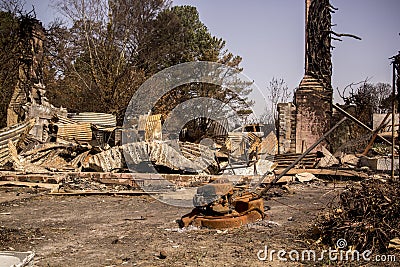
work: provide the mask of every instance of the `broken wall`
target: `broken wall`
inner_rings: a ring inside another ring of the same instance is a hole
[[[301,153],[303,152],[312,145],[331,128],[332,106],[332,92],[324,90],[323,86],[313,78],[309,77],[305,77],[301,83],[299,88],[295,94],[296,116],[296,153]],[[315,150],[319,150],[321,146],[327,146],[326,142],[322,142]]]
[[[278,124],[277,133],[279,142],[278,143],[278,154],[290,153],[294,153],[296,148],[296,106],[292,103],[279,103],[277,107],[279,116],[278,117]]]
[[[43,27],[40,22],[36,19],[27,15],[21,17],[19,29],[19,45],[21,53],[19,63],[18,81],[15,87],[7,112],[7,125],[11,126],[32,118],[37,118],[35,124],[30,133],[41,141],[46,141],[47,135],[45,130],[48,126],[48,121],[53,115],[58,114],[66,116],[68,112],[64,109],[55,107],[51,105],[45,95],[45,88],[43,80],[44,52],[44,43],[46,38]]]

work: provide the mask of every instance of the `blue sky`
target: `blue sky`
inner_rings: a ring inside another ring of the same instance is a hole
[[[286,81],[290,89],[294,89],[302,79],[304,67],[304,0],[175,0],[173,5],[191,5],[197,7],[202,21],[207,26],[211,33],[226,40],[228,50],[243,57],[242,66],[246,75],[257,84],[260,89],[264,90],[273,77],[282,78]],[[332,79],[333,87],[342,88],[352,82],[358,82],[370,76],[372,83],[381,82],[391,83],[391,69],[389,57],[395,55],[400,49],[400,17],[398,13],[400,9],[400,0],[331,0],[332,4],[339,9],[332,17],[333,23],[338,25],[333,29],[340,33],[351,33],[361,37],[361,41],[345,37],[342,42],[332,42],[336,49],[333,50],[333,75]],[[28,10],[33,3],[36,9],[37,17],[46,24],[57,16],[57,12],[49,6],[49,0],[26,0]],[[335,101],[339,100],[335,93]]]

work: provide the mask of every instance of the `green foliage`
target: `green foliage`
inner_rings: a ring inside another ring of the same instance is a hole
[[[137,45],[146,26],[167,3],[163,0],[129,1],[115,1],[93,0],[85,2],[85,5],[77,5],[77,0],[59,2],[60,8],[69,19],[72,27],[65,26],[55,23],[50,27],[48,36],[49,40],[48,53],[50,64],[46,82],[51,102],[65,107],[74,112],[89,111],[111,113],[116,114],[120,123],[123,118],[124,111],[132,95],[144,80],[144,72],[136,66],[136,62],[134,57],[137,53]]]
[[[53,105],[62,106],[73,112],[93,111],[116,114],[120,124],[129,101],[137,89],[147,78],[164,69],[181,63],[195,61],[212,61],[228,65],[240,71],[241,58],[227,51],[223,40],[212,35],[200,20],[198,12],[194,6],[178,6],[170,7],[170,0],[123,1],[93,0],[82,2],[78,0],[66,0],[57,2],[67,24],[56,20],[46,30],[44,82],[49,100]],[[12,13],[2,12],[0,16],[0,56],[3,63],[0,67],[1,118],[5,123],[7,106],[18,78],[19,59],[23,51],[18,51],[18,21]],[[249,84],[237,82],[236,86],[240,89],[238,94],[214,85],[194,84],[186,85],[176,89],[162,99],[152,112],[167,114],[177,105],[191,98],[200,97],[216,98],[237,107],[238,110],[249,111],[245,104],[246,96],[250,93]],[[248,115],[247,111],[242,114]]]
[[[195,7],[187,6],[175,6],[160,13],[157,17],[151,24],[151,28],[148,34],[145,36],[144,41],[138,49],[142,52],[137,56],[141,65],[149,74],[153,74],[163,69],[180,63],[194,61],[218,61],[223,48],[225,44],[223,40],[212,36],[205,25],[200,21],[198,12]]]
[[[193,61],[210,61],[223,63],[240,70],[239,65],[242,59],[229,53],[224,49],[225,42],[211,34],[206,27],[200,20],[196,7],[186,6],[169,7],[169,2],[164,0],[150,0],[128,3],[116,1],[109,2],[110,6],[92,10],[89,6],[81,8],[70,4],[77,0],[68,0],[66,4],[61,6],[72,20],[72,27],[54,24],[49,30],[49,39],[48,54],[51,59],[46,82],[51,102],[57,105],[61,105],[73,111],[91,111],[113,113],[122,121],[125,109],[132,95],[145,79],[164,69],[181,63]],[[163,98],[153,112],[165,115],[175,106],[193,97],[215,97],[219,99],[228,99],[229,92],[224,94],[219,87],[208,85],[191,85],[181,87]],[[89,5],[96,3],[104,5],[106,1],[98,0],[91,0]],[[242,89],[243,97],[248,94],[248,90]],[[239,96],[230,96],[229,100],[236,100]],[[83,9],[87,16],[81,16]]]
[[[138,48],[141,52],[138,60],[149,76],[161,70],[181,63],[195,61],[209,61],[222,63],[241,71],[239,67],[242,58],[233,55],[225,50],[225,42],[221,39],[214,36],[209,32],[207,28],[200,20],[198,12],[196,8],[191,6],[175,6],[160,13],[151,25],[151,29],[144,39],[144,43]],[[223,89],[219,86],[208,84],[199,84],[195,83],[188,85],[181,86],[175,89],[161,99],[153,109],[153,113],[160,113],[166,116],[175,106],[195,97],[205,97],[214,98],[234,106],[238,111],[249,107],[243,101],[250,92],[248,85],[239,80],[235,85],[235,92]]]

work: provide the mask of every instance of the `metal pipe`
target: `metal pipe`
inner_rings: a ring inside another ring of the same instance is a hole
[[[396,94],[395,89],[395,85],[396,71],[395,64],[393,61],[393,77],[392,96],[392,118],[391,116],[392,122],[392,139],[391,154],[392,152],[391,161],[391,179],[394,179],[395,173],[394,163],[395,157],[395,98]]]

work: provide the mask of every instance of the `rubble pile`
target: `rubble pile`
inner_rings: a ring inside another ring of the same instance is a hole
[[[74,175],[67,175],[60,183],[57,192],[70,192],[80,190],[96,190],[101,192],[107,191],[111,191],[115,192],[135,189],[128,184],[127,185],[119,184],[105,184],[94,180],[94,179],[90,178],[73,176]]]
[[[400,181],[396,180],[372,179],[361,181],[358,185],[354,184],[350,187],[345,189],[340,195],[338,206],[334,207],[331,211],[323,216],[317,224],[313,231],[322,243],[333,247],[338,239],[345,239],[349,247],[359,251],[368,250],[386,251],[392,239],[400,237]]]
[[[2,151],[4,155],[0,164],[0,169],[6,165],[10,169],[32,173],[61,172],[78,172],[82,171],[113,172],[127,169],[129,163],[129,167],[138,165],[142,162],[146,161],[157,166],[162,166],[172,171],[178,171],[194,173],[218,171],[219,168],[215,159],[213,151],[202,145],[185,142],[176,142],[177,149],[169,145],[170,141],[138,142],[130,143],[119,146],[104,148],[104,143],[100,146],[96,145],[91,142],[86,142],[79,140],[65,140],[57,136],[57,142],[39,142],[33,135],[26,139],[26,135],[14,141],[5,142]],[[198,161],[191,161],[190,158],[195,158],[199,152],[201,156]],[[183,153],[180,152],[179,147],[185,148]],[[140,167],[136,170],[140,173]],[[126,157],[128,162],[124,162]]]
[[[158,117],[157,125],[161,123],[159,115],[147,116],[148,121],[143,121],[133,129],[122,129],[116,126],[115,115],[108,114],[85,112],[87,113],[60,115],[54,113],[39,132],[34,126],[41,118],[37,117],[25,122],[0,130],[0,170],[12,170],[30,173],[65,172],[127,172],[127,170],[140,173],[154,173],[155,171],[163,173],[202,174],[218,174],[225,171],[229,164],[229,168],[249,168],[248,174],[257,174],[257,170],[263,173],[270,169],[272,161],[266,159],[276,154],[276,137],[273,132],[263,139],[252,132],[234,132],[226,136],[224,142],[216,147],[171,139],[154,139],[161,136],[161,127],[152,127]],[[132,134],[137,137],[130,142],[122,144],[122,132],[128,135]],[[99,125],[97,117],[105,118]],[[141,131],[139,126],[147,130]]]

